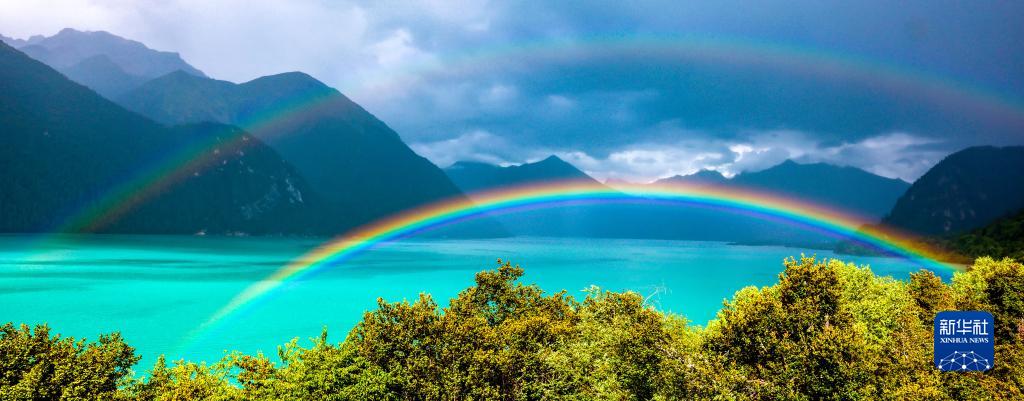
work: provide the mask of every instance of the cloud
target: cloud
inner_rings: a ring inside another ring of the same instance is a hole
[[[805,155],[800,159],[823,161],[835,164],[856,166],[879,175],[911,181],[917,178],[948,154],[942,147],[942,141],[936,139],[917,136],[904,132],[895,132],[868,138],[854,143],[846,143],[836,146],[823,148],[820,154]]]
[[[633,182],[649,182],[662,177],[691,174],[697,171],[720,163],[727,155],[690,146],[663,147],[640,147],[614,152],[603,158],[596,158],[581,151],[557,152],[555,154],[600,180],[612,179]]]
[[[732,145],[737,159],[723,168],[734,172],[759,170],[789,159],[805,163],[822,162],[836,165],[857,167],[882,176],[913,181],[948,153],[944,140],[898,131],[884,133],[857,141],[833,144],[822,141],[820,135],[792,130],[748,131],[746,138]]]
[[[891,177],[913,179],[943,155],[973,144],[1024,144],[1021,127],[992,119],[976,107],[958,108],[954,105],[1008,106],[1021,122],[1020,94],[1024,92],[1024,40],[1024,26],[1014,18],[1024,12],[1024,3],[978,4],[966,15],[956,6],[907,7],[878,15],[882,2],[857,2],[842,6],[842,13],[824,9],[814,2],[743,4],[744,13],[735,13],[735,3],[599,2],[582,7],[574,3],[552,2],[536,4],[466,0],[435,0],[392,2],[298,0],[285,2],[266,0],[55,0],[51,1],[4,1],[0,11],[0,33],[17,37],[53,33],[64,27],[111,31],[161,50],[179,51],[186,60],[216,78],[240,81],[287,71],[302,70],[335,87],[389,124],[415,149],[441,165],[464,159],[515,164],[554,153],[561,155],[599,176],[645,180],[712,167],[728,174],[765,168],[787,159],[852,165]],[[914,85],[928,79],[951,92],[936,97]],[[708,44],[696,52],[672,51],[689,38]],[[738,43],[731,52],[719,53],[719,43]],[[908,31],[908,23],[942,28]],[[891,77],[874,75],[878,70],[904,72]],[[824,73],[803,74],[817,62]],[[859,74],[841,74],[852,67]],[[719,57],[699,57],[705,51]]]
[[[789,160],[805,163],[823,162],[835,165],[856,167],[882,176],[913,181],[948,153],[934,146],[942,144],[935,139],[899,132],[885,133],[856,142],[831,145],[820,142],[813,134],[794,131],[749,131],[741,138],[725,140],[704,136],[671,143],[649,143],[632,145],[602,157],[596,157],[580,150],[563,151],[554,153],[600,179],[616,179],[637,182],[647,182],[675,175],[688,175],[703,169],[716,170],[728,176],[750,171],[759,171]]]
[[[514,105],[519,96],[518,88],[512,85],[504,84],[494,84],[481,91],[478,100],[483,109],[492,112],[504,112]]]
[[[553,95],[548,95],[545,99],[546,103],[553,109],[562,111],[566,110],[570,110],[576,107],[576,101],[567,96],[555,94],[551,94]]]
[[[489,132],[481,130],[466,132],[456,137],[442,140],[426,142],[414,142],[409,145],[414,151],[430,160],[435,164],[442,167],[447,167],[458,161],[475,161],[498,165],[506,165],[511,164],[504,154],[499,154],[497,150],[509,150],[510,146],[506,140]]]

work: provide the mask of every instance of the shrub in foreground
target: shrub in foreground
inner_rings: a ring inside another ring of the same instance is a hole
[[[169,364],[161,357],[145,379],[132,379],[127,369],[138,359],[116,334],[91,343],[51,337],[45,327],[16,329],[8,323],[0,334],[0,399],[271,400],[640,400],[711,399],[765,400],[952,399],[1024,399],[1024,266],[1012,260],[979,259],[969,271],[956,274],[949,285],[927,270],[912,274],[907,282],[876,276],[867,267],[803,257],[787,260],[777,284],[762,288],[748,287],[738,292],[707,327],[690,325],[684,318],[657,312],[638,294],[589,289],[580,301],[564,292],[548,294],[536,286],[519,283],[524,270],[500,260],[497,269],[478,273],[474,284],[442,307],[426,293],[413,302],[388,303],[381,300],[339,344],[329,342],[326,331],[307,348],[295,340],[279,348],[277,357],[233,353],[211,366],[181,361]],[[979,309],[994,313],[998,325],[995,369],[984,373],[941,373],[931,366],[932,319],[937,311]]]

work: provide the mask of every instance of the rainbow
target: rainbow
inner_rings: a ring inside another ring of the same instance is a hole
[[[740,38],[688,35],[680,36],[643,34],[623,36],[592,36],[575,39],[526,42],[503,46],[490,46],[472,51],[451,54],[396,70],[380,69],[380,74],[355,76],[355,81],[341,83],[340,87],[357,99],[398,91],[424,80],[443,80],[452,76],[487,72],[497,65],[521,65],[525,62],[559,62],[601,57],[638,56],[684,62],[698,62],[776,69],[793,73],[832,79],[854,80],[870,87],[883,89],[896,96],[905,96],[913,102],[927,101],[955,113],[973,112],[990,119],[1024,127],[1024,105],[1020,101],[977,86],[932,74],[849,54],[830,52],[825,49],[805,47]],[[121,180],[86,203],[74,208],[67,219],[57,226],[56,232],[96,231],[162,191],[207,167],[216,159],[215,149],[236,147],[249,138],[242,130],[217,140],[181,149]],[[273,134],[292,122],[316,112],[335,98],[312,93],[305,97],[300,96],[281,107],[247,119],[239,124],[243,129],[260,137]]]
[[[377,74],[353,76],[349,81],[342,81],[339,86],[357,100],[371,99],[382,94],[399,93],[422,81],[442,81],[461,76],[492,73],[497,66],[512,69],[526,69],[533,65],[560,64],[585,60],[620,60],[624,57],[683,63],[698,63],[772,69],[803,77],[854,82],[909,102],[922,102],[930,104],[942,111],[977,115],[986,121],[997,121],[1011,127],[1024,127],[1024,101],[1018,97],[966,81],[849,52],[839,52],[826,48],[719,35],[641,33],[625,35],[594,35],[488,45],[471,51],[444,54],[396,69],[379,69]]]
[[[360,253],[385,243],[451,223],[486,215],[523,209],[584,202],[644,201],[713,207],[766,217],[815,228],[834,235],[852,239],[885,252],[901,256],[932,269],[952,269],[956,267],[937,261],[943,256],[907,235],[866,225],[869,221],[841,211],[771,194],[733,188],[676,184],[656,185],[632,185],[615,189],[602,185],[584,182],[558,182],[540,185],[531,185],[501,189],[474,195],[472,200],[461,197],[420,207],[371,223],[332,240],[296,259],[264,279],[249,286],[202,324],[197,332],[202,333],[227,317],[271,293],[285,284],[342,262]]]
[[[77,208],[75,213],[51,231],[56,233],[93,232],[110,224],[131,210],[179,182],[201,172],[215,163],[221,153],[229,153],[242,149],[253,138],[236,127],[225,126],[222,133],[189,143],[146,167],[137,169],[134,174],[122,180],[94,200]]]
[[[298,98],[276,109],[274,113],[253,116],[242,123],[243,130],[233,126],[224,126],[221,132],[202,140],[191,142],[147,166],[135,170],[135,174],[123,179],[89,202],[76,208],[74,213],[51,231],[56,233],[89,232],[96,231],[112,223],[122,216],[176,184],[216,164],[222,155],[242,150],[256,142],[255,136],[265,133],[269,135],[280,131],[285,126],[311,113],[318,112],[336,98],[327,96],[310,96]]]

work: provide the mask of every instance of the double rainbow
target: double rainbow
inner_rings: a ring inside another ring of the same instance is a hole
[[[492,71],[495,65],[515,65],[526,62],[531,64],[628,56],[722,65],[775,69],[789,73],[834,80],[851,80],[867,87],[882,89],[893,96],[928,102],[940,110],[960,113],[969,112],[985,120],[1001,122],[1016,127],[1024,127],[1024,104],[1020,99],[963,81],[860,56],[817,48],[739,38],[713,36],[640,34],[636,35],[598,35],[570,40],[551,40],[515,43],[441,55],[438,59],[422,63],[414,63],[398,70],[382,69],[375,75],[353,77],[354,81],[342,83],[341,88],[358,99],[402,91],[420,81],[445,80],[454,75],[470,75]],[[141,166],[135,172],[72,211],[53,231],[62,232],[96,231],[168,188],[219,160],[213,149],[239,147],[248,136],[239,131],[209,143],[200,143],[178,150],[149,166]],[[240,127],[258,137],[275,134],[287,125],[324,110],[335,98],[315,90],[289,101],[285,104],[239,122]]]
[[[652,202],[716,208],[773,219],[817,229],[835,236],[851,239],[887,253],[903,257],[930,269],[952,269],[956,267],[939,261],[943,256],[910,236],[869,225],[870,221],[842,211],[772,194],[734,188],[677,184],[655,185],[630,185],[614,189],[596,183],[567,181],[507,188],[476,194],[472,200],[461,197],[416,208],[369,224],[334,239],[311,251],[242,291],[201,326],[200,333],[256,301],[269,295],[285,284],[329,267],[337,265],[362,252],[388,242],[445,225],[485,215],[583,202]]]

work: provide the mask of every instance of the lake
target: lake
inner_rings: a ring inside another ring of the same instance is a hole
[[[551,292],[564,289],[581,299],[583,289],[593,285],[612,290],[632,290],[649,297],[649,302],[660,310],[680,314],[701,326],[714,317],[724,300],[746,285],[766,286],[775,283],[784,258],[804,253],[833,258],[832,252],[767,246],[742,246],[716,242],[594,239],[511,238],[478,240],[445,240],[411,239],[391,243],[291,283],[204,335],[194,336],[195,328],[242,290],[320,243],[323,239],[156,236],[67,236],[46,238],[12,235],[0,236],[0,322],[49,323],[55,332],[68,336],[94,338],[101,333],[120,331],[144,358],[138,369],[148,370],[156,355],[166,354],[169,359],[218,360],[227,349],[276,355],[276,347],[297,336],[306,342],[328,326],[331,341],[341,341],[366,310],[375,308],[377,296],[389,301],[414,300],[420,292],[430,292],[441,305],[473,282],[474,272],[495,267],[496,258],[508,259],[526,268],[525,280]],[[920,268],[903,259],[844,255],[842,259],[872,266],[874,272],[903,279]],[[937,272],[948,280],[950,272]]]

